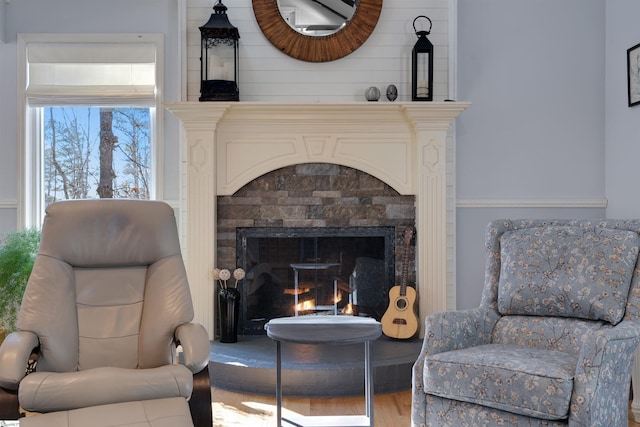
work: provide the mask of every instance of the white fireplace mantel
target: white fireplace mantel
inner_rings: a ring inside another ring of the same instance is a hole
[[[427,313],[455,308],[454,262],[455,226],[454,149],[449,130],[455,118],[471,104],[462,102],[364,103],[329,104],[237,103],[212,103],[183,102],[166,104],[166,108],[181,121],[186,149],[184,169],[186,187],[182,197],[181,214],[186,230],[184,240],[186,266],[194,301],[195,319],[206,327],[213,339],[215,313],[212,270],[216,264],[216,196],[230,195],[252,180],[272,170],[299,163],[332,163],[356,168],[379,178],[402,194],[416,195],[416,261],[419,313],[421,321]],[[222,268],[232,268],[236,266],[218,266]]]

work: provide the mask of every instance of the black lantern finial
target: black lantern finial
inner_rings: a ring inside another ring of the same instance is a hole
[[[231,24],[226,13],[227,7],[219,0],[213,8],[214,10],[206,24],[200,27],[201,37],[201,91],[200,101],[239,101],[238,73],[238,41],[240,37],[237,28]]]
[[[413,27],[418,39],[412,50],[412,101],[433,101],[433,44],[425,37],[429,35],[432,27],[432,21],[426,16],[422,15],[415,18],[413,22]],[[429,30],[416,30],[416,21],[420,18],[424,18],[429,21]]]

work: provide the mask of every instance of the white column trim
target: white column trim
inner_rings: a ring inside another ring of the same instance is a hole
[[[186,139],[186,154],[185,163],[186,173],[186,194],[181,195],[186,220],[185,235],[183,241],[185,264],[191,291],[194,310],[194,321],[202,324],[208,330],[210,340],[214,338],[215,305],[214,300],[214,283],[211,273],[216,263],[216,200],[217,196],[215,167],[216,161],[216,129],[220,119],[227,111],[229,104],[223,103],[212,104],[205,108],[199,108],[199,104],[175,103],[167,106],[174,115],[180,119]]]

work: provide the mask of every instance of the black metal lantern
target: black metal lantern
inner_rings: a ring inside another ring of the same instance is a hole
[[[418,39],[412,50],[412,101],[433,101],[433,44],[425,37],[430,33],[432,26],[432,22],[427,16],[417,16],[413,22],[413,27]],[[416,21],[420,18],[426,18],[429,22],[429,30],[416,31]]]
[[[214,11],[207,23],[200,27],[201,37],[201,76],[200,101],[239,101],[238,74],[238,41],[240,37],[237,28],[230,23],[226,13],[227,7],[220,1],[213,7]]]

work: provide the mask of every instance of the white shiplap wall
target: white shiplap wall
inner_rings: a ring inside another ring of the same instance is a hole
[[[310,63],[294,59],[278,51],[262,34],[253,13],[251,0],[224,0],[230,21],[240,31],[240,76],[240,101],[310,103],[324,103],[365,101],[364,92],[370,86],[377,86],[383,94],[381,101],[388,102],[384,96],[388,84],[395,84],[399,90],[398,102],[411,101],[410,90],[411,50],[417,39],[412,24],[417,15],[427,15],[434,23],[429,39],[434,45],[434,101],[441,101],[448,98],[448,64],[449,0],[384,0],[380,18],[375,29],[367,41],[353,53],[335,61],[323,63]],[[212,11],[215,0],[187,0],[186,52],[187,60],[187,101],[197,101],[199,94],[200,68],[200,34],[198,27],[207,21]]]

